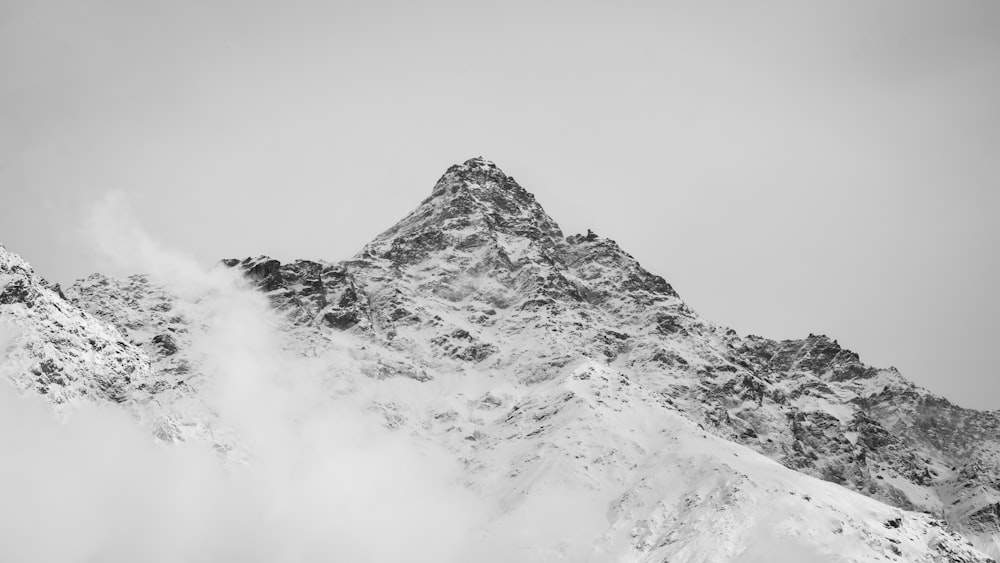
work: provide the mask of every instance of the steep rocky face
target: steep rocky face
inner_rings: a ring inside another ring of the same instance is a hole
[[[756,526],[786,514],[809,514],[814,523],[795,531],[836,545],[845,536],[860,546],[856,560],[985,561],[985,557],[945,528],[941,518],[987,553],[997,554],[1000,451],[997,414],[964,410],[907,382],[898,372],[865,366],[857,355],[824,336],[780,342],[754,336],[745,337],[705,320],[688,307],[664,279],[647,271],[613,241],[591,233],[566,237],[530,194],[490,162],[477,158],[449,168],[417,209],[367,245],[354,258],[338,263],[302,260],[284,264],[265,256],[221,262],[240,271],[281,311],[299,354],[312,357],[345,332],[360,343],[351,355],[360,372],[374,379],[407,378],[437,394],[430,403],[394,395],[372,403],[391,427],[428,441],[445,444],[468,469],[469,486],[501,499],[511,511],[537,492],[568,484],[591,491],[608,514],[604,545],[640,561],[727,559],[737,554]],[[157,381],[123,394],[149,392],[163,406],[195,391],[203,369],[189,345],[197,323],[183,313],[170,293],[140,275],[119,281],[93,275],[65,291],[76,314],[121,327],[123,342],[151,365]],[[183,415],[170,412],[165,438],[178,439]],[[21,299],[21,286],[8,284],[12,302]],[[845,490],[849,489],[899,508],[890,508]],[[820,486],[802,473],[831,482]]]
[[[863,364],[857,355],[825,337],[810,335],[806,340],[778,342],[752,337],[745,340],[745,356],[754,379],[741,386],[759,399],[762,407],[774,402],[771,413],[783,413],[787,421],[759,418],[766,408],[745,408],[734,401],[731,392],[719,397],[733,419],[749,420],[754,435],[737,436],[740,441],[759,448],[760,428],[788,427],[783,440],[776,440],[780,448],[763,448],[787,466],[805,471],[900,507],[934,513],[970,535],[987,551],[997,554],[997,522],[991,509],[998,497],[997,471],[1000,461],[997,455],[1000,418],[997,413],[963,409],[908,382],[895,369],[879,370]],[[730,387],[738,391],[740,383]]]
[[[87,398],[111,401],[118,403],[140,401],[158,391],[160,380],[150,368],[148,356],[131,343],[119,329],[82,311],[66,300],[59,288],[51,285],[37,275],[26,262],[0,245],[0,371],[20,389],[29,390],[48,396],[54,404],[63,404]]]
[[[857,354],[820,335],[782,343],[754,336],[744,337],[704,320],[684,304],[666,281],[646,271],[614,242],[591,233],[563,238],[561,231],[529,194],[490,162],[474,159],[450,168],[416,210],[373,241],[351,261],[321,267],[302,260],[286,266],[262,259],[227,262],[244,269],[294,319],[327,329],[359,332],[393,350],[405,352],[409,365],[398,373],[427,378],[442,370],[483,371],[531,385],[561,377],[580,362],[593,361],[618,369],[718,436],[742,443],[786,465],[902,508],[930,512],[969,534],[984,548],[996,553],[997,449],[997,414],[963,410],[908,383],[895,369],[881,370],[863,364]],[[319,278],[306,272],[325,270],[324,292],[316,291]],[[264,262],[273,274],[262,274]]]
[[[435,253],[451,248],[470,250],[489,247],[502,254],[506,253],[503,242],[519,243],[534,242],[536,251],[551,255],[565,246],[561,230],[547,215],[532,195],[492,163],[481,158],[475,158],[449,168],[435,186],[431,195],[410,214],[367,245],[361,253],[363,257],[385,257],[400,265],[415,265]]]
[[[353,328],[360,330],[371,330],[371,309],[365,295],[358,291],[355,279],[345,265],[333,265],[328,263],[300,260],[290,264],[284,264],[265,256],[241,260],[225,259],[221,263],[228,267],[237,267],[244,271],[247,278],[267,293],[275,305],[289,313],[291,322],[300,326],[322,326],[342,330]]]
[[[168,387],[175,386],[191,373],[189,362],[184,357],[183,351],[187,342],[188,322],[183,313],[175,309],[175,298],[162,289],[150,283],[147,276],[134,275],[124,280],[109,278],[100,274],[95,274],[77,282],[67,290],[67,300],[89,314],[117,328],[129,342],[143,350],[160,379],[154,393],[160,393]]]
[[[679,317],[695,318],[664,279],[649,273],[612,241],[591,234],[566,238],[529,193],[488,161],[473,159],[449,169],[418,209],[370,243],[352,260],[335,265],[304,261],[283,265],[266,257],[224,263],[242,268],[296,324],[350,330],[369,335],[395,350],[412,352],[418,363],[448,364],[449,369],[464,369],[469,365],[503,371],[508,376],[527,381],[544,379],[571,363],[588,357],[610,362],[630,346],[629,335],[617,330],[637,317],[657,335],[683,330]],[[522,340],[532,340],[542,353],[540,358],[517,349]],[[660,350],[659,361],[672,362],[669,352]],[[427,346],[435,353],[422,353]]]

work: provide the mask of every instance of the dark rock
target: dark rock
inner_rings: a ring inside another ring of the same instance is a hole
[[[257,263],[247,270],[247,275],[253,279],[260,280],[273,276],[280,275],[280,269],[281,265],[279,261],[271,259],[263,261]]]
[[[56,283],[52,283],[44,279],[40,279],[40,284],[44,287],[52,291],[57,295],[64,301],[68,301],[68,300],[62,289],[60,284]]]
[[[33,307],[37,292],[26,278],[18,278],[7,283],[0,295],[0,305],[23,303],[29,307]]]
[[[976,511],[967,517],[967,522],[973,526],[973,528],[980,532],[996,533],[1000,532],[1000,503],[993,503],[982,508]]]
[[[361,319],[357,311],[350,310],[352,311],[332,311],[325,314],[323,318],[328,327],[345,330],[359,323]]]
[[[153,337],[152,342],[157,345],[160,352],[163,356],[170,356],[177,353],[178,349],[175,338],[168,334],[162,334]]]
[[[345,308],[350,307],[356,304],[358,300],[358,296],[356,291],[354,287],[347,287],[344,291],[337,305],[341,308]]]

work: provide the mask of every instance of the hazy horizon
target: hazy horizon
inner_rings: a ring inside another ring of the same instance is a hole
[[[212,2],[12,1],[0,8],[0,242],[29,261],[41,275],[64,284],[95,271],[114,272],[83,233],[93,205],[119,193],[147,232],[206,265],[223,258],[266,254],[281,259],[346,259],[416,206],[448,166],[482,154],[530,190],[567,235],[590,230],[615,240],[649,270],[667,279],[690,306],[711,321],[778,340],[825,333],[878,367],[897,366],[907,378],[966,407],[1000,409],[992,349],[1000,337],[1000,269],[994,248],[1000,239],[1000,105],[1000,4],[985,2],[693,3],[482,3]]]

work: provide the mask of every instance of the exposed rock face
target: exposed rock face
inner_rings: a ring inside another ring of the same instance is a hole
[[[29,390],[48,396],[53,403],[60,405],[84,398],[112,401],[118,403],[134,401],[155,392],[159,378],[151,371],[148,357],[116,328],[74,307],[36,275],[26,262],[0,245],[0,372],[22,390]]]
[[[841,520],[875,551],[914,561],[985,561],[985,557],[946,530],[940,520],[973,540],[981,550],[997,555],[1000,526],[1000,416],[958,407],[906,381],[895,369],[874,369],[824,335],[782,342],[738,334],[703,319],[688,307],[664,279],[645,270],[613,241],[589,232],[567,237],[529,193],[492,163],[478,157],[449,168],[420,206],[345,262],[333,263],[300,260],[286,264],[267,257],[223,260],[223,266],[238,269],[270,299],[305,347],[321,346],[325,337],[345,331],[367,343],[357,353],[366,374],[374,378],[405,377],[423,382],[455,375],[504,383],[480,396],[452,400],[455,408],[427,411],[404,404],[378,404],[389,425],[447,445],[469,466],[470,480],[506,496],[551,482],[576,482],[614,491],[608,537],[634,551],[637,561],[665,561],[690,548],[698,525],[738,544],[725,520],[760,508],[747,489],[768,490],[767,502],[793,510],[847,511],[837,494],[853,500],[846,488],[906,511],[870,508],[886,517],[876,530],[851,515]],[[174,309],[172,296],[139,275],[121,282],[94,275],[66,291],[71,303],[125,330],[135,344],[124,343],[144,368],[139,385],[119,385],[111,396],[123,398],[140,391],[165,392],[198,375],[198,360],[186,352],[188,321]],[[828,505],[802,497],[795,487],[759,477],[757,462],[729,460],[746,451],[739,443],[796,471],[830,481]],[[22,273],[13,273],[2,286],[0,304],[47,319],[59,298]],[[712,487],[691,481],[691,496],[672,500],[704,510],[704,522],[686,522],[666,499],[669,479],[692,480],[685,467],[726,475]],[[687,456],[679,445],[693,436],[725,451],[726,458]],[[57,384],[40,357],[37,368],[48,392]],[[634,415],[661,428],[638,432]],[[20,262],[0,271],[19,272],[27,267]],[[911,545],[895,537],[923,538]],[[149,365],[160,378],[150,383]],[[794,506],[783,503],[797,493]]]
[[[532,196],[488,161],[473,159],[449,169],[417,209],[365,247],[353,260],[332,267],[365,302],[356,314],[370,323],[326,323],[336,329],[360,330],[392,349],[415,352],[429,343],[443,354],[418,361],[417,372],[433,371],[454,360],[453,370],[469,364],[529,383],[552,379],[584,358],[622,369],[717,435],[745,444],[789,467],[838,484],[898,507],[935,514],[987,547],[996,539],[995,503],[1000,497],[1000,483],[997,479],[1000,416],[959,408],[909,383],[895,369],[881,370],[863,364],[857,355],[824,336],[778,342],[754,336],[744,338],[700,318],[683,303],[666,280],[645,270],[613,241],[589,233],[566,238]],[[291,289],[274,299],[298,318],[314,318],[316,306],[300,305],[305,296]],[[253,280],[263,258],[239,264]],[[530,341],[541,354],[525,354],[510,342]],[[308,263],[296,262],[280,271],[299,271]],[[979,470],[962,470],[974,462]]]
[[[69,301],[92,316],[118,328],[128,339],[131,344],[141,350],[157,375],[152,391],[157,394],[181,384],[191,375],[190,368],[191,359],[183,353],[187,345],[188,320],[183,313],[175,308],[175,298],[159,287],[149,282],[146,275],[133,275],[123,281],[98,274],[94,274],[85,279],[77,281],[66,291]]]
[[[263,256],[256,258],[248,258],[242,261],[224,259],[223,264],[232,267],[238,267],[245,271],[248,278],[269,295],[275,305],[291,314],[291,322],[301,326],[322,326],[342,330],[355,327],[362,331],[371,325],[369,304],[363,295],[358,294],[354,277],[348,273],[345,266],[302,260],[283,265],[276,260]]]

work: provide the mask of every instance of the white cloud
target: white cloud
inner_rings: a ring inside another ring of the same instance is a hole
[[[123,202],[111,200],[98,207],[93,228],[103,250],[118,266],[150,272],[153,279],[174,291],[192,320],[195,352],[204,358],[203,368],[208,376],[204,397],[224,425],[234,428],[250,453],[249,464],[226,464],[207,442],[155,446],[151,434],[115,404],[82,405],[61,422],[40,397],[18,396],[10,386],[0,386],[0,521],[6,540],[0,543],[0,560],[31,563],[225,561],[257,562],[366,561],[468,561],[487,518],[487,506],[458,484],[459,467],[445,451],[384,429],[381,420],[352,398],[333,394],[321,384],[332,363],[301,358],[283,348],[277,319],[263,296],[223,269],[204,271],[184,256],[164,250],[130,222]],[[349,365],[346,354],[338,359],[341,368]]]

